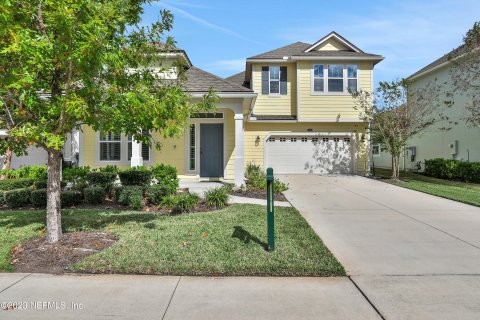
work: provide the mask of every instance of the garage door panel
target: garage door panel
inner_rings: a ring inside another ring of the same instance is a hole
[[[352,167],[351,145],[348,138],[330,138],[324,137],[316,138],[299,136],[294,139],[287,137],[275,137],[268,140],[265,147],[266,157],[266,166],[274,168],[274,171],[280,174],[306,174],[310,173],[315,174],[344,174],[351,173]]]

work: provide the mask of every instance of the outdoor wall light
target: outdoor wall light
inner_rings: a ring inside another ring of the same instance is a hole
[[[255,145],[258,146],[260,142],[260,138],[258,134],[255,140]]]

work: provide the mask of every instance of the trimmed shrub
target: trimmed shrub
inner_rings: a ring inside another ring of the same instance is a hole
[[[73,183],[75,185],[79,183],[86,183],[87,174],[91,171],[89,166],[85,166],[83,167],[77,167],[65,168],[62,173],[62,176],[64,181]]]
[[[4,205],[5,204],[5,200],[4,193],[3,191],[0,191],[0,205]]]
[[[33,184],[33,188],[36,189],[47,189],[47,184],[49,183],[45,180],[41,180],[43,181],[34,181]],[[61,189],[65,188],[65,187],[67,183],[65,181],[61,181]]]
[[[36,189],[32,191],[31,192],[31,202],[34,207],[39,208],[46,208],[47,204],[47,190],[46,188],[44,189]]]
[[[142,209],[143,205],[143,198],[142,196],[138,194],[134,194],[133,196],[132,194],[129,200],[129,208],[135,210],[137,210]]]
[[[5,192],[5,202],[9,208],[15,208],[24,207],[31,204],[31,192],[28,188],[25,188],[21,189],[13,190]]]
[[[88,187],[83,190],[85,202],[89,204],[102,204],[105,199],[106,195],[105,189],[103,187],[95,186],[90,186],[92,187]]]
[[[125,206],[129,206],[134,207],[131,209],[136,209],[137,202],[139,197],[142,201],[143,199],[143,188],[140,186],[125,186],[120,189],[118,198],[117,199],[118,203]]]
[[[170,190],[170,194],[175,194],[179,186],[179,180],[177,176],[177,169],[173,166],[162,164],[151,167],[151,171],[154,179],[156,179],[158,184],[164,186]]]
[[[205,203],[210,207],[212,207],[218,209],[225,207],[228,203],[228,189],[224,187],[219,187],[206,191],[204,194],[205,199]]]
[[[67,190],[69,191],[65,191],[61,192],[61,206],[64,207],[69,207],[80,204],[82,200],[82,195],[79,191],[71,190]]]
[[[84,189],[88,187],[88,184],[83,182],[81,183],[77,183],[73,186],[72,186],[70,190],[77,191],[81,193],[82,198],[84,198]]]
[[[251,163],[247,165],[245,174],[246,182],[246,186],[248,190],[255,190],[257,191],[266,190],[267,185],[266,180],[266,175],[263,171],[260,166]],[[277,178],[275,178],[274,183],[274,188],[275,192],[283,192],[288,190],[288,184],[283,183]]]
[[[116,173],[108,172],[90,172],[86,175],[86,179],[89,185],[96,186],[111,186],[115,182],[117,175]]]
[[[435,158],[436,159],[425,160],[425,175],[437,178],[444,179],[450,179],[463,181],[468,182],[473,182],[480,183],[480,162],[465,162],[451,159]]]
[[[165,197],[161,204],[166,207],[171,208],[172,213],[176,214],[192,212],[198,203],[200,199],[198,195],[194,193],[182,193],[177,195],[172,195]]]
[[[123,186],[148,186],[151,184],[152,176],[152,172],[143,167],[137,167],[129,169],[119,172],[120,181]]]
[[[172,191],[168,188],[162,185],[152,185],[147,188],[146,192],[146,196],[148,203],[155,205],[159,205],[165,197],[170,195]]]
[[[117,165],[107,165],[107,166],[96,169],[100,172],[108,172],[118,174],[120,170]]]
[[[28,178],[17,178],[19,179],[14,179],[0,180],[0,190],[8,191],[11,190],[21,189],[31,187],[33,184],[33,180]]]

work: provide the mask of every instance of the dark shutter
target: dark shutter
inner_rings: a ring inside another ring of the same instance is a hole
[[[280,67],[280,94],[282,95],[286,95],[287,93],[287,67]]]
[[[262,94],[269,94],[269,67],[267,66],[262,66]]]

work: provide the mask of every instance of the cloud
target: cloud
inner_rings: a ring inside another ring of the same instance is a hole
[[[155,2],[151,4],[153,4],[164,7],[164,8],[181,15],[186,18],[196,23],[217,31],[230,35],[239,39],[253,43],[260,44],[260,43],[244,36],[232,30],[218,25],[210,22],[209,21],[194,15],[182,9],[168,3],[164,2]]]
[[[474,21],[478,20],[477,14],[480,10],[480,2],[476,0],[460,0],[456,1],[438,0],[434,2],[420,2],[412,0],[404,0],[406,1],[385,3],[366,13],[352,14],[345,13],[336,15],[331,19],[327,17],[320,23],[316,21],[308,22],[298,28],[282,30],[277,37],[289,41],[303,41],[312,43],[334,29],[365,51],[385,56],[385,60],[376,66],[376,78],[382,80],[389,80],[408,76],[428,64],[439,58],[462,43],[462,35],[472,26]],[[467,10],[455,10],[459,7],[470,8]]]

